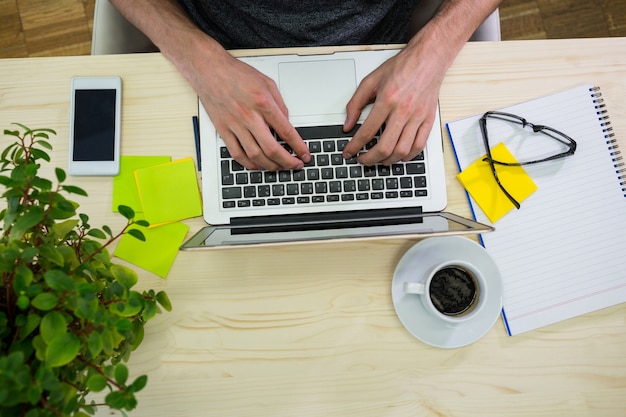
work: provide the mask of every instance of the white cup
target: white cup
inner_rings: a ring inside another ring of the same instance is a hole
[[[487,288],[484,276],[475,266],[465,261],[457,260],[448,260],[433,266],[421,281],[417,276],[415,282],[403,282],[404,293],[418,295],[427,311],[431,314],[447,322],[454,323],[460,323],[471,319],[480,313],[485,304],[487,297]]]

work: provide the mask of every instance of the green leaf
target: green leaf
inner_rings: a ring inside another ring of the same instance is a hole
[[[13,131],[6,129],[4,129],[4,135],[8,135],[18,137],[20,137],[20,132],[18,131]]]
[[[109,226],[105,225],[103,225],[102,228],[105,233],[110,237],[112,237],[113,236],[112,231]]]
[[[147,384],[148,378],[146,375],[141,375],[143,376],[139,376],[128,388],[128,391],[134,393],[141,391]]]
[[[118,208],[119,213],[129,220],[130,220],[134,219],[135,215],[135,214],[134,210],[130,207],[123,205],[119,205]]]
[[[64,182],[66,178],[66,174],[64,170],[60,168],[57,167],[55,170],[56,178],[57,176],[57,181],[60,183]]]
[[[89,335],[88,342],[88,347],[89,351],[93,357],[97,357],[99,355],[103,348],[103,344],[102,337],[99,333],[95,332],[93,332]]]
[[[68,234],[71,231],[78,225],[78,219],[70,219],[68,220],[62,221],[55,224],[52,228],[53,233],[55,234],[58,239],[64,239]]]
[[[61,187],[62,189],[63,190],[69,193],[75,194],[83,196],[88,196],[88,194],[82,188],[75,186],[69,185],[65,185]]]
[[[20,294],[23,290],[24,292],[28,286],[32,283],[33,279],[33,273],[31,269],[23,265],[18,265],[15,269],[14,279],[13,283],[13,287],[16,294]]]
[[[105,354],[108,355],[112,355],[114,350],[116,346],[114,343],[114,339],[113,336],[112,331],[106,328],[104,329],[103,329],[101,334],[102,348]]]
[[[17,220],[11,230],[10,237],[11,240],[21,239],[24,234],[43,220],[44,213],[40,207],[36,206],[30,208],[30,210]]]
[[[155,316],[158,312],[158,308],[155,301],[150,300],[146,300],[143,312],[142,311],[142,316],[144,320],[144,321],[148,321]]]
[[[120,318],[116,323],[115,326],[119,333],[120,332],[126,332],[132,329],[132,322],[128,319],[124,318]]]
[[[119,385],[123,385],[126,383],[129,374],[128,369],[125,365],[120,363],[121,364],[116,365],[114,375],[115,380]]]
[[[165,310],[169,312],[172,311],[172,306],[170,300],[168,296],[164,291],[161,291],[157,293],[156,298],[159,303]]]
[[[53,289],[59,291],[72,291],[76,289],[76,285],[74,281],[66,274],[60,270],[48,270],[44,275],[44,279],[49,286]]]
[[[32,339],[32,344],[35,349],[37,359],[41,360],[42,362],[45,358],[45,353],[47,348],[47,344],[46,343],[41,336],[42,335],[37,335]]]
[[[106,235],[101,230],[97,229],[90,229],[87,234],[88,235],[95,238],[100,239],[106,239]]]
[[[45,362],[48,367],[59,367],[67,364],[75,359],[80,349],[81,345],[80,341],[77,336],[72,333],[66,333],[54,338],[48,345],[45,356]]]
[[[146,241],[145,235],[140,230],[136,229],[132,228],[134,229],[128,229],[126,233],[132,236],[141,241]]]
[[[58,303],[58,298],[55,294],[51,293],[41,293],[31,300],[31,304],[36,308],[43,311],[48,311],[54,308]]]
[[[105,402],[110,408],[120,410],[118,409],[126,408],[128,403],[128,399],[126,393],[119,391],[111,391],[105,398]]]
[[[40,325],[40,333],[45,342],[49,344],[57,337],[61,336],[67,332],[67,324],[65,319],[62,313],[55,311],[53,311],[46,314],[42,319]]]
[[[38,140],[36,143],[41,146],[49,150],[51,150],[53,149],[52,145],[48,142],[44,140]],[[44,137],[48,140],[48,136],[46,134],[45,136],[41,136],[39,137]]]
[[[99,392],[103,390],[107,387],[108,383],[106,377],[100,374],[94,374],[89,377],[89,378],[87,382],[87,387],[90,391],[95,392]]]
[[[36,159],[43,159],[48,162],[50,162],[50,156],[45,151],[35,148],[31,148],[31,153],[35,158]]]
[[[133,223],[139,226],[145,227],[149,227],[150,225],[150,223],[148,221],[144,220],[138,220]]]
[[[120,265],[112,265],[110,270],[113,276],[124,288],[129,289],[133,287],[138,281],[138,277],[135,271],[127,267]]]
[[[29,314],[27,317],[27,321],[25,325],[21,328],[19,334],[20,340],[24,340],[28,336],[40,325],[41,317],[37,314]]]
[[[131,292],[130,296],[126,302],[121,301],[116,304],[115,309],[116,313],[123,317],[131,317],[136,315],[142,311],[143,305],[143,299],[139,293],[135,292]]]
[[[53,185],[51,181],[47,179],[38,177],[32,180],[31,185],[34,187],[39,189],[43,191],[49,191],[51,190]]]
[[[46,259],[52,263],[59,266],[64,266],[64,259],[60,252],[52,245],[41,245],[39,248],[40,254]]]
[[[33,129],[32,132],[45,132],[50,133],[56,135],[56,131],[52,129],[48,128],[36,128],[38,129]]]

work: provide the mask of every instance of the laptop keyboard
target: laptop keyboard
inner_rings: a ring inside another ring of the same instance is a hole
[[[220,162],[222,193],[222,208],[229,209],[252,207],[308,205],[374,200],[375,201],[404,199],[427,196],[426,163],[423,152],[411,161],[394,164],[390,166],[378,165],[367,167],[358,163],[355,157],[348,159],[343,159],[342,152],[358,127],[349,132],[344,132],[341,125],[331,126],[300,127],[295,128],[308,145],[311,155],[311,160],[302,170],[264,171],[249,171],[231,157],[226,147],[220,147]],[[365,152],[375,145],[381,132],[360,151]],[[284,148],[290,152],[289,146],[278,139]]]

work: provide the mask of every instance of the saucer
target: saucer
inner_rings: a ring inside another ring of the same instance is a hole
[[[502,309],[503,286],[499,269],[493,260],[482,246],[467,238],[458,236],[445,236],[424,239],[409,249],[401,259],[396,268],[392,282],[392,298],[395,310],[402,324],[414,337],[427,344],[442,348],[456,348],[468,345],[483,337],[497,321]],[[449,323],[434,316],[425,309],[419,295],[404,293],[403,282],[416,282],[418,277],[424,276],[431,268],[443,261],[455,259],[471,263],[484,274],[488,290],[486,303],[478,315],[462,323]]]

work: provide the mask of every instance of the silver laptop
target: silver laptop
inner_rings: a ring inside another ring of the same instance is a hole
[[[199,126],[204,220],[209,224],[183,245],[181,249],[192,249],[333,239],[472,233],[490,230],[487,226],[443,212],[447,202],[442,138],[439,110],[425,150],[413,160],[388,166],[380,165],[369,167],[358,164],[356,158],[345,160],[341,151],[354,132],[343,132],[342,127],[346,117],[345,107],[363,78],[399,51],[395,49],[336,53],[325,55],[282,55],[239,58],[275,80],[289,111],[289,119],[310,148],[312,161],[299,171],[249,171],[233,160],[203,107],[199,103]],[[363,111],[359,124],[363,122],[371,109],[371,104]],[[376,137],[362,151],[363,153],[376,144]]]

